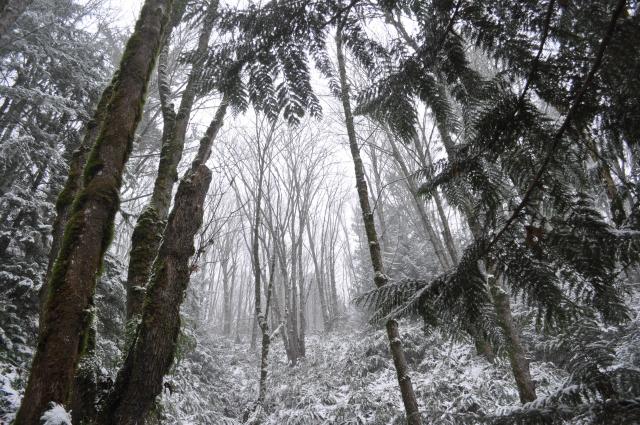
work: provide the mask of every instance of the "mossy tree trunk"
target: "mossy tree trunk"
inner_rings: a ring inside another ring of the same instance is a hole
[[[228,101],[224,99],[201,141],[197,156],[178,186],[173,208],[169,216],[161,245],[154,263],[152,275],[143,306],[142,316],[123,366],[119,371],[113,388],[100,415],[99,424],[131,425],[143,423],[156,398],[161,392],[164,375],[168,372],[174,359],[180,328],[180,308],[185,296],[190,277],[189,261],[195,250],[193,241],[203,221],[204,202],[211,179],[211,172],[205,164],[211,153],[211,146],[223,123]]]
[[[113,91],[113,81],[103,92],[91,120],[86,124],[85,133],[81,144],[72,154],[67,179],[63,188],[59,194],[56,203],[56,216],[52,228],[52,239],[45,279],[45,283],[40,290],[40,325],[44,326],[43,314],[47,289],[47,283],[49,279],[62,242],[64,230],[69,218],[73,201],[83,186],[83,176],[82,172],[90,149],[98,138]]]
[[[72,202],[83,187],[82,171],[84,167],[90,147],[93,146],[99,134],[113,90],[113,83],[106,87],[102,94],[92,119],[86,124],[85,133],[81,144],[73,153],[70,161],[68,177],[56,203],[56,216],[52,229],[52,240],[45,280],[40,291],[40,331],[43,332],[46,324],[44,317],[45,296],[47,292],[47,284],[62,242],[64,229],[68,221],[71,210]],[[91,319],[85,352],[80,360],[76,373],[71,400],[72,415],[74,423],[87,423],[95,418],[96,410],[95,406],[97,393],[98,368],[95,361],[96,325],[94,315]]]
[[[151,198],[139,217],[132,233],[131,248],[126,286],[127,290],[127,304],[126,317],[128,321],[141,315],[145,291],[152,265],[158,251],[170,206],[174,184],[178,179],[177,168],[183,154],[187,128],[196,96],[198,86],[204,65],[204,61],[217,12],[218,1],[211,1],[205,14],[194,57],[194,61],[176,113],[171,102],[170,84],[167,67],[168,39],[161,53],[158,69],[158,82],[162,113],[164,122],[163,127],[161,154],[157,173]]]
[[[369,203],[368,189],[364,173],[364,166],[360,155],[351,108],[341,33],[342,29],[339,24],[336,36],[337,57],[342,102],[350,149],[354,165],[357,190],[374,273],[374,282],[377,287],[385,286],[389,278],[385,275],[381,251],[376,230],[374,216]],[[406,413],[407,423],[411,425],[418,425],[422,423],[417,401],[410,378],[407,363],[401,343],[398,325],[395,320],[391,320],[386,323],[386,329],[395,368]]]
[[[119,192],[124,168],[130,152],[136,128],[141,116],[148,83],[171,8],[172,0],[146,0],[134,31],[126,46],[117,76],[113,84],[113,93],[105,114],[104,123],[84,169],[84,186],[74,201],[58,256],[48,284],[43,318],[44,326],[39,335],[37,348],[24,398],[15,420],[18,425],[36,425],[51,401],[67,405],[71,396],[77,364],[85,349],[88,338],[96,279],[100,269],[104,253],[110,243],[114,219],[119,203]]]

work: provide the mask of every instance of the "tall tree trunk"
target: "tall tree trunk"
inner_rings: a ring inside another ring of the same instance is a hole
[[[236,331],[235,342],[239,344],[241,341],[240,336],[241,320],[241,316],[247,306],[248,302],[249,291],[244,290],[245,286],[243,280],[240,280],[241,284],[239,289],[237,298],[238,298],[237,308],[236,315]],[[236,279],[235,276],[235,265],[234,267],[234,273],[232,276],[232,286],[235,286]]]
[[[269,306],[269,301],[271,294],[271,290],[273,283],[275,272],[275,256],[272,257],[270,272],[267,293],[267,305],[263,314],[259,304],[258,298],[256,298],[256,314],[258,318],[260,328],[262,333],[261,350],[260,376],[259,387],[258,404],[263,406],[266,395],[266,384],[268,372],[268,356],[271,339],[269,332],[268,320]],[[256,283],[258,285],[260,284],[258,276]],[[255,294],[259,297],[261,295]]]
[[[87,124],[83,142],[73,153],[68,176],[65,185],[56,202],[56,217],[52,231],[52,243],[45,282],[49,280],[62,240],[63,232],[69,217],[72,201],[82,188],[82,170],[85,164],[89,148],[94,144],[103,121],[107,106],[112,94],[112,85],[110,84],[104,91],[92,120]],[[93,312],[86,342],[86,349],[79,362],[76,372],[71,400],[72,421],[79,424],[92,422],[95,418],[97,413],[96,404],[98,388],[98,377],[99,369],[95,358],[96,350],[97,326],[95,312]],[[44,306],[44,294],[46,294],[46,283],[40,289],[40,322],[45,325],[43,318]]]
[[[283,318],[285,328],[283,332],[283,341],[285,344],[285,350],[291,366],[296,366],[299,355],[297,343],[297,334],[295,337],[291,317],[292,302],[291,283],[287,268],[286,255],[282,246],[278,246],[280,242],[274,244],[274,249],[278,249],[278,260],[283,283],[284,295],[284,313]],[[280,243],[284,243],[284,238],[282,238]]]
[[[331,325],[326,298],[323,286],[322,271],[320,267],[315,246],[315,242],[310,230],[310,221],[307,219],[306,225],[307,237],[309,242],[309,246],[314,266],[314,273],[319,297],[321,314],[323,322],[324,331],[328,333],[331,329]]]
[[[258,183],[257,192],[255,203],[253,235],[252,236],[252,261],[254,276],[254,283],[255,313],[257,322],[262,334],[262,341],[259,388],[259,393],[257,403],[260,407],[263,405],[266,395],[266,382],[268,371],[268,354],[270,342],[268,320],[268,302],[270,295],[274,274],[275,264],[276,260],[275,243],[270,266],[270,272],[269,287],[267,293],[267,306],[264,312],[262,310],[261,297],[262,299],[261,286],[260,247],[260,241],[261,205],[262,198],[264,171],[264,158],[260,156]]]
[[[228,259],[223,259],[221,263],[222,267],[223,289],[223,332],[224,336],[229,337],[231,330],[232,302],[232,293],[233,289],[230,282],[229,276],[229,272],[227,263]],[[224,253],[225,256],[229,253]]]
[[[291,236],[292,240],[291,251],[291,308],[290,312],[291,328],[290,339],[295,347],[295,351],[296,357],[302,357],[301,347],[299,337],[299,329],[298,325],[299,313],[299,307],[298,284],[297,285],[298,276],[297,267],[298,263],[296,255],[297,255],[297,247],[294,221],[294,217],[292,217]]]
[[[462,204],[461,209],[467,220],[468,225],[474,238],[480,237],[481,228],[478,219],[473,213],[471,202],[472,196],[468,189],[464,186],[461,188],[467,201]],[[474,324],[467,324],[467,330],[474,339],[477,351],[491,362],[493,363],[495,355],[491,346],[486,337],[479,332]],[[439,114],[435,116],[435,128],[437,128],[449,159],[455,155],[455,145],[449,133],[447,118]],[[417,138],[414,140],[421,160],[424,167],[432,165],[431,157],[428,150],[428,144],[426,138],[425,129],[421,128],[421,135],[424,146],[420,147],[420,140]],[[387,18],[395,26],[399,33],[403,38],[415,51],[419,51],[419,47],[415,41],[409,35],[401,22],[388,13]],[[447,91],[442,81],[442,79],[438,74],[438,90],[439,94],[442,99],[448,99]]]
[[[208,7],[203,22],[194,56],[195,59],[176,114],[170,101],[170,89],[166,66],[166,55],[168,48],[168,39],[165,43],[158,68],[158,83],[164,122],[161,154],[152,196],[137,221],[132,236],[127,281],[127,320],[133,319],[141,314],[145,289],[153,262],[161,242],[162,234],[171,202],[171,197],[174,185],[178,179],[177,168],[182,157],[187,129],[204,63],[204,56],[207,51],[217,11],[218,1],[212,1]]]
[[[298,281],[299,303],[299,329],[298,338],[300,354],[304,358],[306,355],[306,347],[305,343],[307,323],[306,320],[306,306],[305,285],[305,281],[302,258],[302,250],[305,221],[301,213],[300,218],[299,237],[297,254],[298,268]]]
[[[529,363],[520,337],[512,316],[509,296],[500,285],[499,281],[500,277],[489,276],[488,280],[494,306],[498,322],[505,336],[508,356],[518,391],[520,400],[523,404],[535,400],[536,398],[535,386],[531,377]]]
[[[202,223],[205,198],[211,181],[211,171],[204,165],[211,152],[211,146],[223,122],[227,107],[226,97],[220,106],[201,141],[197,156],[178,186],[173,209],[169,217],[161,246],[153,266],[153,271],[148,292],[145,298],[142,317],[131,346],[101,415],[100,422],[105,425],[134,425],[142,422],[162,389],[162,382],[173,361],[180,328],[180,307],[183,302],[190,275],[189,260],[195,251],[194,238]]]
[[[102,125],[113,90],[113,81],[103,92],[92,119],[87,123],[82,143],[73,153],[69,165],[69,170],[66,182],[56,201],[56,216],[52,228],[52,240],[44,283],[40,290],[40,323],[42,327],[45,323],[43,319],[45,295],[47,291],[47,285],[62,243],[64,229],[68,221],[73,201],[82,188],[82,173],[90,147],[94,145]]]
[[[345,62],[342,44],[342,27],[339,23],[336,37],[337,57],[341,90],[341,98],[343,106],[350,148],[355,170],[356,183],[365,230],[367,237],[374,274],[374,282],[377,287],[385,286],[389,278],[385,275],[380,246],[377,236],[374,217],[370,206],[367,186],[364,174],[364,168],[357,141],[350,102]],[[398,381],[406,413],[408,425],[420,425],[422,422],[416,398],[410,378],[407,364],[402,347],[397,322],[393,319],[386,323],[387,334],[390,344],[391,352],[397,374]]]
[[[370,146],[370,152],[371,162],[375,186],[375,198],[373,200],[378,219],[380,232],[379,237],[379,242],[383,253],[386,248],[386,232],[387,228],[385,218],[382,180],[378,164],[378,160],[376,150],[374,146]]]
[[[340,313],[340,309],[338,299],[337,290],[337,286],[335,270],[335,253],[332,246],[329,253],[329,275],[331,298],[331,303],[333,314],[334,321]]]
[[[476,352],[492,363],[495,361],[495,354],[493,348],[485,335],[472,323],[465,323],[466,330],[473,339],[476,348]],[[428,142],[426,138],[425,128],[420,127],[420,137],[415,137],[414,142],[420,163],[423,168],[433,167],[433,163],[429,148],[431,138],[435,129],[434,125]],[[464,193],[467,194],[467,202],[462,205],[461,212],[466,219],[472,235],[475,239],[480,236],[480,227],[477,219],[473,214],[471,206],[469,202],[471,197],[463,186]],[[451,237],[451,232],[447,230],[445,235],[447,237]],[[445,220],[443,218],[443,224],[448,230],[448,225],[445,224]],[[452,151],[448,150],[446,154],[451,155]],[[454,147],[448,144],[449,150]],[[453,240],[451,239],[451,244],[453,248]]]
[[[425,206],[424,200],[418,198],[418,190],[405,163],[392,135],[387,132],[388,139],[392,148],[392,153],[401,172],[404,177],[404,181],[407,188],[414,201],[414,205],[422,224],[425,235],[431,243],[442,267],[446,270],[451,267],[452,263],[445,251],[444,246],[437,233],[431,224]],[[449,253],[454,263],[457,263],[457,256],[455,251]]]
[[[442,201],[438,192],[434,190],[433,196],[437,209],[438,215],[442,224],[443,228],[442,234],[445,241],[445,244],[454,264],[457,264],[459,260],[453,237],[451,231],[448,221],[443,208]],[[428,163],[430,167],[432,163],[430,151],[426,150],[425,151],[428,158]]]
[[[104,253],[110,243],[114,218],[117,211],[123,170],[129,155],[135,130],[141,116],[148,82],[173,0],[146,0],[134,31],[125,49],[102,128],[85,167],[83,188],[73,203],[72,211],[64,233],[64,239],[47,289],[43,332],[39,333],[38,344],[24,398],[15,420],[18,425],[36,425],[51,401],[67,405],[70,397],[76,368],[80,357],[84,353],[90,325],[90,314],[97,275],[100,269]]]
[[[96,349],[97,327],[95,312],[92,314],[90,327],[87,334],[86,349],[78,365],[76,372],[73,391],[70,402],[73,423],[80,424],[89,424],[94,422],[97,414],[97,410],[96,406],[98,390],[98,380],[99,366],[96,360]]]

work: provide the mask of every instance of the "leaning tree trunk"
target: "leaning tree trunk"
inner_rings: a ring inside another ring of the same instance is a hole
[[[131,149],[135,131],[141,115],[148,83],[173,0],[147,0],[143,7],[134,32],[126,46],[117,76],[113,84],[113,94],[106,111],[104,122],[84,170],[84,186],[74,201],[61,248],[50,278],[46,295],[43,332],[39,332],[38,344],[24,398],[16,419],[16,424],[36,425],[51,401],[67,405],[71,394],[76,367],[86,347],[96,280],[102,263],[103,255],[110,243],[114,218],[118,208],[122,174]]]
[[[457,264],[457,253],[449,251],[449,258],[447,255],[443,244],[436,231],[433,227],[426,211],[424,200],[418,197],[418,189],[405,163],[394,139],[392,134],[387,130],[387,137],[392,148],[392,154],[403,176],[408,191],[413,199],[415,207],[424,230],[426,237],[431,243],[442,267],[446,271],[453,264]]]
[[[114,386],[108,397],[99,422],[105,424],[131,425],[142,423],[162,389],[163,377],[169,370],[174,358],[180,327],[180,307],[184,299],[190,276],[189,260],[195,251],[194,238],[202,223],[205,198],[211,181],[211,173],[205,164],[211,153],[211,145],[223,123],[228,101],[224,99],[200,144],[199,151],[192,165],[179,184],[172,211],[169,216],[163,240],[154,263],[152,276],[145,299],[141,320],[123,366],[118,373]]]
[[[357,141],[351,108],[342,43],[341,27],[339,25],[336,36],[337,56],[341,90],[341,98],[343,106],[350,148],[355,170],[356,183],[364,225],[374,272],[374,282],[377,287],[382,287],[387,283],[388,279],[384,272],[383,262],[380,247],[377,236],[374,217],[369,202],[368,190],[364,173],[364,168]],[[416,398],[410,378],[407,364],[401,344],[398,323],[394,320],[389,320],[386,324],[386,328],[393,360],[395,367],[407,418],[407,424],[412,425],[418,425],[422,422]]]
[[[491,274],[488,280],[494,306],[498,323],[504,333],[508,356],[518,391],[521,403],[533,402],[536,398],[535,385],[531,377],[529,364],[519,333],[513,320],[511,309],[509,296],[499,284],[499,277],[495,277]]]
[[[141,314],[145,290],[151,268],[159,248],[170,205],[174,183],[178,180],[177,168],[183,153],[187,128],[205,62],[204,57],[207,51],[217,10],[218,1],[211,1],[205,15],[194,56],[195,59],[176,114],[170,101],[170,89],[165,60],[160,61],[158,72],[159,90],[164,121],[162,149],[152,196],[137,221],[132,235],[131,249],[126,287],[127,291],[127,306],[126,315],[128,322]]]
[[[73,153],[70,161],[67,179],[63,188],[59,194],[55,205],[56,215],[52,228],[52,239],[45,278],[45,282],[40,289],[40,327],[44,326],[43,314],[47,289],[47,283],[49,279],[62,242],[64,230],[69,218],[73,201],[83,187],[82,173],[90,147],[94,145],[102,126],[110,99],[113,92],[113,81],[103,92],[95,111],[92,119],[86,124],[85,133],[81,144]]]

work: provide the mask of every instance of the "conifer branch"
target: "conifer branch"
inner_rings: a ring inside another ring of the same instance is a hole
[[[619,0],[607,30],[601,42],[592,66],[585,79],[572,105],[566,115],[562,124],[553,137],[551,145],[537,172],[531,181],[521,201],[516,207],[501,229],[492,239],[487,245],[485,251],[489,252],[492,248],[515,221],[524,208],[527,206],[552,158],[572,120],[595,75],[601,66],[605,51],[613,36],[617,21],[624,9],[627,0]]]

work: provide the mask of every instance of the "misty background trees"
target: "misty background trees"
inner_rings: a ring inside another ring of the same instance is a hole
[[[230,2],[211,0],[141,0],[135,25],[121,18],[133,6],[98,0],[5,0],[0,7],[0,419],[18,424],[258,423],[636,423],[640,418],[638,305],[639,59],[640,26],[636,1],[354,1]]]

